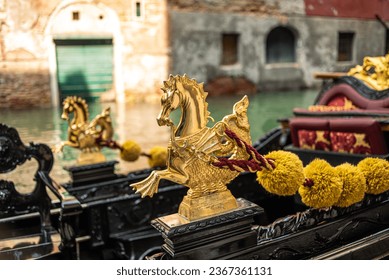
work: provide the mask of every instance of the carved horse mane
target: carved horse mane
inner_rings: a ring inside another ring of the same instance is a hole
[[[172,125],[172,121],[169,118],[169,114],[180,106],[181,108],[181,115],[179,123],[173,134],[177,137],[183,137],[192,135],[201,130],[207,125],[208,119],[212,119],[208,110],[208,104],[205,100],[208,94],[203,88],[203,83],[198,83],[194,80],[189,78],[185,75],[181,76],[174,76],[170,75],[168,80],[164,82],[162,89],[164,93],[161,99],[162,109],[160,114],[157,119],[160,125]]]
[[[61,117],[64,119],[69,120],[69,117],[70,113],[74,113],[73,119],[71,120],[71,124],[76,124],[85,123],[88,121],[89,117],[88,106],[86,102],[83,98],[75,96],[68,96],[63,102],[63,112]]]

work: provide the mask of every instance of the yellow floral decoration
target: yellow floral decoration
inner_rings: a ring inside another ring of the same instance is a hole
[[[342,180],[342,191],[339,200],[333,205],[340,207],[346,207],[350,206],[355,203],[360,202],[364,198],[366,189],[366,181],[364,175],[360,169],[355,166],[348,163],[345,163],[335,167],[336,171]]]
[[[265,158],[274,160],[275,168],[273,169],[264,168],[260,171],[257,172],[257,180],[268,192],[282,196],[294,195],[297,191],[300,185],[302,185],[304,181],[303,164],[296,154],[285,151],[280,150],[271,152],[265,156]]]
[[[126,161],[136,161],[139,157],[141,153],[141,148],[136,142],[131,140],[127,140],[121,145],[120,154],[121,159],[125,160]]]
[[[308,206],[315,208],[329,207],[334,205],[339,199],[341,195],[342,189],[342,181],[335,169],[329,163],[324,160],[320,159],[315,159],[305,167],[304,170],[305,177],[310,179],[313,183],[313,184],[309,186],[303,185],[298,189],[300,195],[303,203]]]
[[[370,157],[366,158],[359,162],[357,166],[364,175],[366,179],[366,184],[367,186],[366,193],[371,194],[380,194],[388,190],[389,190],[389,163],[387,160],[379,158],[374,158]]]

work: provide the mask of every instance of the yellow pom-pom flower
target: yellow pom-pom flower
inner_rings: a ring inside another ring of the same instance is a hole
[[[158,167],[165,167],[167,164],[167,148],[165,147],[156,146],[151,149],[150,152],[148,160],[149,166],[153,168]]]
[[[139,157],[141,153],[141,147],[135,142],[130,140],[126,140],[121,147],[120,155],[121,159],[125,160],[126,161],[136,161]]]
[[[303,203],[308,206],[315,208],[329,207],[334,205],[339,199],[342,191],[342,181],[339,176],[335,170],[335,168],[325,161],[321,159],[315,159],[309,164],[304,168],[305,177],[313,182],[313,185],[309,186],[303,185],[298,189],[300,195]]]
[[[339,200],[333,205],[341,207],[347,207],[362,200],[364,197],[366,189],[366,181],[364,176],[362,172],[357,167],[352,165],[348,163],[345,163],[334,168],[342,180],[343,184],[342,191]]]
[[[268,192],[282,196],[294,195],[297,191],[300,185],[302,185],[304,181],[303,165],[301,161],[296,154],[289,152],[279,150],[281,151],[273,151],[266,155],[265,158],[274,160],[275,165],[275,169],[269,169],[265,168],[257,172],[257,180]]]
[[[366,179],[366,193],[371,194],[380,194],[388,190],[389,190],[389,164],[387,160],[379,158],[366,158],[359,162],[357,166],[361,171],[364,175]]]

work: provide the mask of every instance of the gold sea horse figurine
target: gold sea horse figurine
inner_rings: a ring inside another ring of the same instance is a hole
[[[161,126],[166,125],[171,127],[171,138],[168,146],[167,169],[152,172],[149,177],[142,181],[130,185],[143,196],[152,196],[157,192],[160,179],[167,179],[186,186],[190,188],[179,207],[178,214],[190,221],[228,211],[238,207],[236,200],[227,188],[226,185],[238,175],[238,171],[220,168],[213,165],[220,157],[245,160],[249,157],[244,148],[238,146],[235,141],[229,138],[225,132],[226,130],[231,131],[248,143],[251,143],[250,130],[247,114],[247,110],[249,103],[247,95],[234,105],[233,113],[225,117],[210,128],[206,126],[211,117],[207,109],[208,105],[206,101],[207,94],[203,89],[203,84],[199,84],[186,76],[175,76],[171,75],[162,88],[164,92],[161,98],[161,104],[162,108],[156,122]],[[170,113],[180,107],[181,109],[181,117],[177,128],[169,117]]]
[[[68,146],[80,149],[81,153],[77,161],[80,164],[90,164],[105,161],[105,157],[100,151],[102,147],[107,146],[115,142],[112,141],[113,134],[113,130],[109,107],[103,110],[101,114],[99,114],[89,123],[89,118],[88,105],[83,98],[75,96],[69,96],[63,102],[63,110],[61,118],[68,121],[68,139],[55,148],[54,151],[58,152],[62,151],[64,146]],[[73,118],[71,118],[71,114],[73,114]]]

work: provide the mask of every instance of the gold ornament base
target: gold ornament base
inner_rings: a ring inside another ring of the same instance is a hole
[[[79,156],[77,160],[77,164],[82,165],[93,164],[102,162],[106,161],[106,159],[104,155],[100,152],[82,152]]]
[[[163,251],[167,253],[167,259],[186,260],[198,260],[233,259],[235,254],[239,251],[247,249],[251,249],[257,247],[257,231],[252,229],[254,222],[254,217],[258,217],[261,220],[265,218],[264,210],[260,207],[242,198],[236,198],[237,208],[220,214],[193,221],[189,221],[177,213],[157,218],[151,221],[151,225],[161,233],[164,243],[162,246]]]
[[[237,201],[236,200],[229,190],[224,190],[226,191],[212,193],[204,196],[193,198],[186,196],[185,195],[179,207],[178,214],[183,217],[189,221],[192,221],[207,217],[213,216],[218,214],[232,210],[238,207]]]

